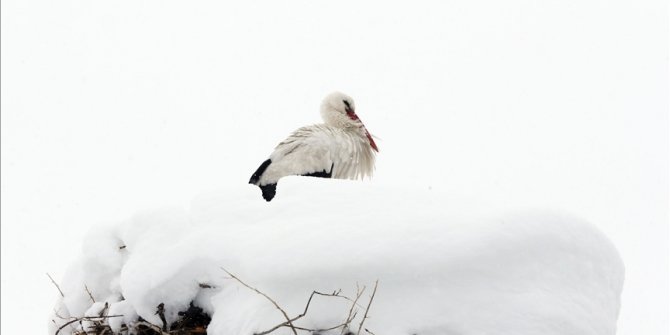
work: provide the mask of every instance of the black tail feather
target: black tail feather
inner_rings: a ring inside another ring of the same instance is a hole
[[[276,193],[276,188],[277,184],[275,182],[274,184],[260,185],[259,186],[262,191],[262,196],[267,202],[271,201],[274,197]]]
[[[260,178],[267,168],[271,163],[271,159],[267,159],[267,160],[263,162],[253,174],[249,180],[249,184],[258,184]]]

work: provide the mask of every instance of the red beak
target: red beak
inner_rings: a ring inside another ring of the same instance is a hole
[[[363,126],[366,136],[368,139],[371,147],[377,152],[379,152],[378,148],[372,137],[364,125]],[[346,108],[346,112],[349,118],[353,120],[357,120],[361,121],[361,125],[363,123],[353,110],[349,108]]]
[[[368,129],[365,129],[366,135],[369,141],[372,148],[377,152],[379,152],[379,151],[372,137],[367,130]]]

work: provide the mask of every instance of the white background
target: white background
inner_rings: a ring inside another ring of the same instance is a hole
[[[319,122],[318,107],[323,96],[336,89],[355,97],[358,112],[380,145],[375,183],[420,185],[508,208],[546,207],[567,210],[597,224],[619,248],[627,269],[619,326],[619,334],[668,334],[668,7],[664,1],[467,1],[413,2],[407,5],[329,1],[249,3],[138,1],[2,1],[2,334],[43,334],[57,292],[44,273],[48,272],[58,280],[79,251],[84,233],[96,225],[126,218],[138,210],[173,205],[185,207],[198,193],[244,183],[280,139],[299,126]]]

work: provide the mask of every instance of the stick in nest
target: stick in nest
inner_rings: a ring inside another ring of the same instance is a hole
[[[85,320],[88,321],[96,321],[100,319],[102,319],[114,317],[123,317],[123,315],[108,315],[103,317],[93,316],[84,317],[76,318],[72,320],[65,323],[58,328],[54,335],[58,335],[62,329],[63,329],[69,325],[76,322],[80,322]]]
[[[164,303],[160,303],[157,307],[157,312],[154,314],[158,315],[161,320],[163,324],[162,330],[165,331],[167,331],[167,323],[165,315]]]
[[[165,332],[164,332],[160,326],[154,324],[147,321],[139,321],[134,323],[134,327],[136,330],[139,326],[143,326],[147,327],[160,334],[170,334]]]
[[[84,284],[85,291],[86,291],[91,301],[94,303],[96,302],[92,295],[91,291],[88,288],[86,284]]]
[[[375,280],[375,285],[373,289],[373,291],[363,317],[359,325],[359,329],[358,330],[357,335],[360,335],[360,333],[363,328],[363,324],[365,321],[367,317],[368,313],[376,292],[378,284],[378,279],[376,282]]]
[[[350,300],[349,298],[339,295],[341,291],[338,290],[330,294],[314,291],[310,295],[310,296],[302,313],[295,317],[282,323],[277,325],[270,329],[262,332],[257,333],[254,335],[265,335],[270,333],[274,331],[279,328],[289,326],[289,322],[293,322],[305,316],[306,316],[312,300],[315,295],[319,295],[323,296],[344,298]],[[347,320],[345,323],[332,327],[325,329],[310,329],[294,326],[293,325],[294,329],[300,330],[311,331],[309,332],[325,331],[339,328],[347,325],[351,321]],[[354,303],[355,306],[355,300]]]
[[[264,293],[255,288],[250,286],[228,271],[225,268],[221,267],[222,270],[227,273],[230,277],[234,279],[246,287],[252,290],[261,295],[271,302],[283,315],[286,319],[288,324],[291,328],[294,335],[297,335],[297,331],[287,313],[279,306],[277,302]]]
[[[361,290],[358,283],[356,283],[356,291],[357,289],[356,297],[353,301],[346,320],[346,326],[342,328],[341,335],[344,335],[348,328],[348,326],[355,318],[357,314],[357,310],[355,313],[354,310],[358,301],[364,292],[366,288],[364,285],[362,289]]]
[[[50,273],[46,273],[46,274],[54,285],[55,285],[59,292],[62,297],[64,297],[64,294],[57,283],[55,281],[49,274]]]
[[[285,310],[281,308],[277,302],[266,294],[247,284],[224,268],[220,267],[233,279],[234,279],[244,286],[263,296],[275,306],[285,317],[286,321],[279,324],[265,331],[253,334],[256,335],[267,335],[282,327],[290,327],[294,335],[297,335],[297,330],[308,331],[313,333],[327,331],[342,328],[341,334],[345,333],[352,321],[356,318],[357,312],[355,310],[356,306],[362,307],[357,303],[367,287],[364,286],[361,290],[358,284],[356,285],[357,291],[355,299],[340,295],[341,290],[334,291],[333,293],[324,293],[313,290],[309,297],[302,313],[292,318],[289,317]],[[330,297],[336,297],[345,299],[353,303],[352,304],[346,320],[342,323],[332,327],[320,329],[313,329],[296,326],[292,323],[306,316],[312,301],[315,295]],[[364,317],[359,326],[359,330],[357,335],[360,335],[360,330],[367,316],[378,285],[378,280],[377,280],[371,297],[366,309]],[[370,333],[366,328],[366,332]]]

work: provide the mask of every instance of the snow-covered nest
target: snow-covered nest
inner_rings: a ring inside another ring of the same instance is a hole
[[[63,292],[50,319],[49,335],[75,316],[120,315],[102,321],[117,333],[141,319],[159,326],[164,325],[156,306],[162,304],[168,326],[180,318],[178,312],[187,310],[192,302],[212,318],[206,333],[250,335],[270,330],[284,323],[271,334],[305,333],[305,329],[334,334],[342,333],[387,335],[432,334],[615,334],[624,269],[615,247],[594,226],[564,214],[543,211],[492,215],[430,190],[382,187],[369,183],[289,177],[281,183],[275,201],[266,204],[255,187],[248,186],[196,198],[190,211],[164,210],[141,214],[123,223],[107,227],[95,227],[84,241],[82,257],[70,267],[59,286]],[[65,326],[60,333],[71,333],[93,325],[91,319]],[[304,312],[313,290],[338,296],[314,295],[306,314],[287,325],[287,317],[292,319]]]

